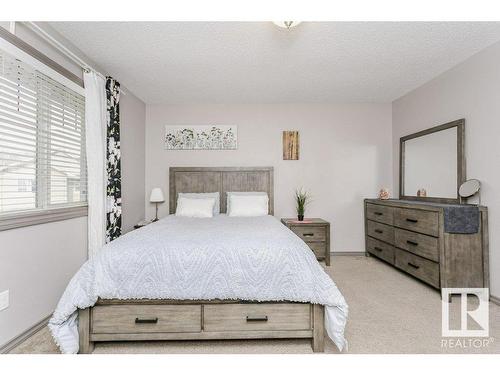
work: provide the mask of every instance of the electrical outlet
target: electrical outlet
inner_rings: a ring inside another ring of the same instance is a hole
[[[0,294],[0,311],[1,311],[8,308],[9,306],[9,290],[7,290],[1,293]]]

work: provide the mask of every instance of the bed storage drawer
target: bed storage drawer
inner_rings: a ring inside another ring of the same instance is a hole
[[[204,306],[204,330],[216,332],[219,331],[242,331],[293,330],[311,330],[311,305],[296,303],[298,304],[263,303],[261,304],[233,304],[211,305],[208,304]]]
[[[394,264],[394,248],[393,246],[373,238],[367,237],[367,251],[377,257],[382,259],[391,264]]]
[[[394,215],[394,225],[398,227],[421,233],[427,234],[435,237],[439,237],[439,217],[437,212],[413,209],[395,208]]]
[[[437,262],[439,261],[439,255],[438,238],[401,229],[397,228],[395,230],[395,246],[408,251],[415,254],[431,260]]]
[[[373,204],[366,204],[366,218],[370,220],[379,222],[390,225],[393,225],[393,209],[392,207]]]
[[[395,265],[399,268],[425,282],[428,283],[437,288],[440,286],[439,269],[439,263],[434,262],[400,249],[396,249],[395,258]]]
[[[367,219],[367,235],[374,238],[381,240],[387,243],[394,244],[394,228],[388,225],[375,222]]]
[[[178,332],[201,332],[201,306],[189,305],[113,305],[111,306],[95,306],[92,310],[92,333],[148,333],[155,332],[159,333]]]

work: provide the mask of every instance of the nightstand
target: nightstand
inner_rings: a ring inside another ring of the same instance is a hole
[[[325,260],[326,265],[330,266],[330,223],[320,218],[316,218],[304,219],[304,221],[300,222],[295,219],[287,218],[282,218],[281,222],[285,225],[304,241],[314,253],[318,260]]]

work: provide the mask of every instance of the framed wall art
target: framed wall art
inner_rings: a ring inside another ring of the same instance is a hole
[[[217,125],[201,125],[179,126],[165,125],[165,149],[170,150],[233,150],[237,149],[237,126]]]

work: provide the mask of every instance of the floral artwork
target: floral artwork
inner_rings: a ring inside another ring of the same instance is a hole
[[[237,126],[231,126],[206,125],[190,126],[167,126],[165,128],[165,148],[168,150],[233,150],[237,149]]]

